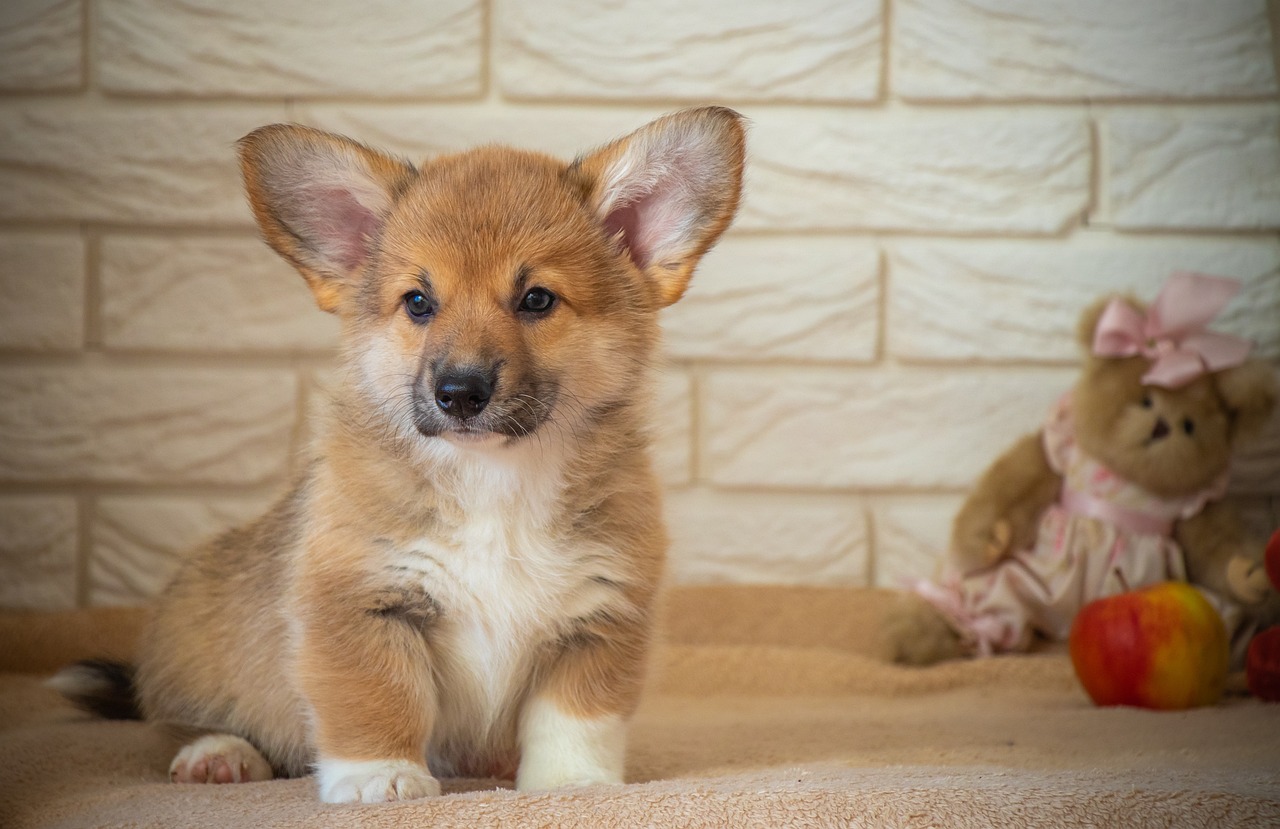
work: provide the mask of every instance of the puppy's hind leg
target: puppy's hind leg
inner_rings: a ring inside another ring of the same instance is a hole
[[[170,777],[173,782],[184,783],[209,783],[220,784],[265,781],[274,778],[272,768],[259,751],[244,738],[228,734],[206,734],[185,745],[178,753],[170,765]]]

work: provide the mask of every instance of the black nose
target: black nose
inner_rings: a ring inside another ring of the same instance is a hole
[[[1160,439],[1168,435],[1170,431],[1169,425],[1163,417],[1158,418],[1151,434],[1151,439],[1156,440]]]
[[[443,375],[438,379],[435,390],[435,401],[440,410],[453,417],[463,419],[477,415],[487,406],[493,392],[493,384],[489,378],[479,372],[459,372]]]

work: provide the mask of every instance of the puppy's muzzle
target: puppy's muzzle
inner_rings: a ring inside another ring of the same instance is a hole
[[[462,420],[476,416],[486,408],[493,394],[494,386],[493,380],[481,371],[454,371],[439,377],[436,383],[434,397],[436,405],[442,412],[451,417]]]

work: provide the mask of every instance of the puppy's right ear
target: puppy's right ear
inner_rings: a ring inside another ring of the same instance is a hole
[[[349,139],[302,126],[277,124],[260,128],[238,141],[239,155],[247,194],[261,232],[269,245],[301,272],[323,311],[336,311],[346,291],[371,258],[376,241],[397,197],[416,173],[408,163],[377,152]]]

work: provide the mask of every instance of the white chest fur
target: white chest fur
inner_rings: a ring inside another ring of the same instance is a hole
[[[451,754],[494,748],[514,736],[516,707],[525,694],[538,651],[551,645],[572,620],[587,615],[617,595],[592,577],[615,578],[606,564],[615,558],[574,540],[558,513],[559,487],[555,470],[542,467],[508,470],[480,467],[456,482],[464,487],[456,513],[445,517],[432,533],[410,543],[396,555],[395,568],[415,579],[436,601],[442,611],[432,631],[433,672],[438,694],[438,719],[433,734],[434,753]]]

